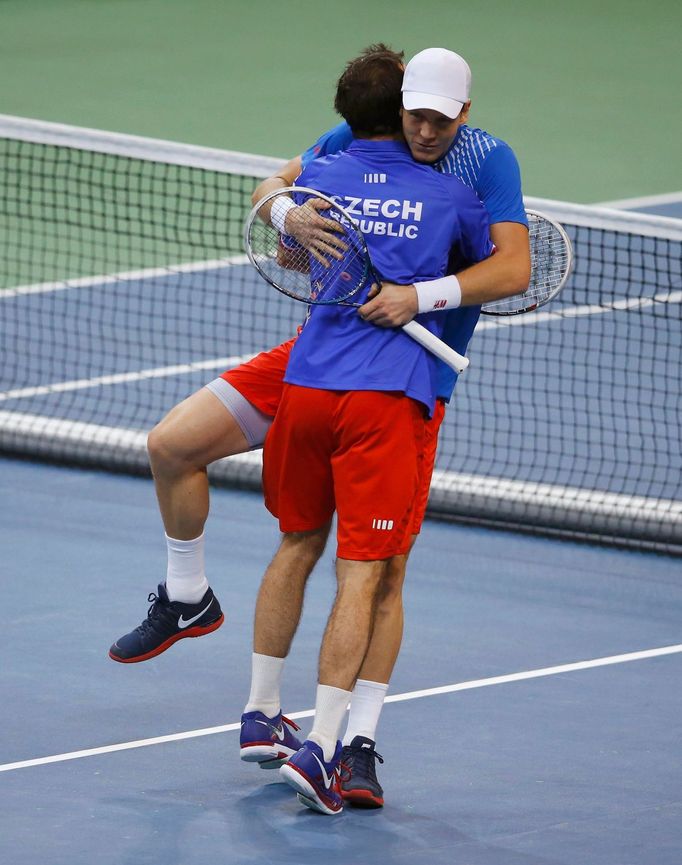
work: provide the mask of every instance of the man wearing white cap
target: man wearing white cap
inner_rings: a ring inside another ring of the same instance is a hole
[[[205,467],[214,460],[261,446],[278,404],[292,340],[223,375],[176,407],[149,436],[149,451],[168,542],[169,570],[164,592],[153,607],[163,607],[147,629],[144,623],[126,638],[142,632],[154,635],[154,647],[139,646],[133,638],[126,654],[115,643],[110,652],[112,659],[132,663],[157,655],[186,633],[156,636],[155,621],[178,607],[188,620],[205,609],[210,591],[203,568],[203,528],[208,515],[208,489]],[[531,270],[518,164],[509,146],[485,132],[467,126],[471,75],[467,62],[453,52],[438,48],[420,52],[406,66],[403,87],[403,131],[415,161],[432,164],[440,172],[454,174],[474,190],[488,211],[496,255],[469,268],[441,280],[437,291],[439,304],[445,298],[448,308],[444,339],[464,354],[480,313],[478,304],[525,290]],[[401,595],[407,556],[392,558],[377,606],[374,633],[352,698],[343,758],[354,770],[343,796],[352,804],[381,807],[384,796],[375,774],[375,731],[402,637],[403,613]],[[327,530],[286,537],[270,566],[264,586],[275,605],[285,598],[302,598],[306,581],[324,548]],[[397,326],[434,307],[434,286],[387,286],[360,310],[365,319],[381,326]],[[290,161],[278,175],[265,181],[254,191],[254,201],[273,189],[291,185],[303,167],[314,159],[347,148],[353,139],[349,127],[343,123],[323,135],[310,150]],[[424,457],[426,481],[415,509],[424,515],[439,426],[456,381],[456,373],[442,366],[438,409],[433,418]],[[254,657],[255,673],[277,681],[280,658]],[[200,617],[191,637],[212,631],[223,621],[221,616],[204,624]],[[401,64],[403,56],[381,46],[371,46],[366,52],[387,51]]]
[[[480,303],[521,292],[527,287],[530,271],[527,225],[518,163],[510,147],[485,131],[467,126],[470,104],[471,71],[462,57],[446,49],[431,48],[418,53],[406,66],[403,82],[402,131],[416,161],[432,164],[440,172],[456,175],[476,192],[488,211],[497,254],[457,274],[434,283],[403,286],[384,283],[380,294],[358,311],[367,320],[381,326],[398,326],[413,318],[416,313],[432,309],[436,300],[447,299],[447,321],[443,338],[458,351],[464,354],[480,314]],[[402,638],[403,617],[402,594],[407,555],[393,558],[379,600],[372,639],[353,693],[341,761],[351,769],[351,777],[342,782],[342,794],[347,803],[367,807],[382,807],[384,794],[376,777],[376,728]],[[297,539],[297,546],[277,554],[271,565],[269,591],[274,600],[301,576],[302,581],[324,545],[324,533]],[[263,182],[253,193],[254,202],[273,189],[292,184],[301,165],[307,166],[312,160],[347,148],[353,138],[344,122],[323,135],[303,156],[291,161],[281,175]],[[440,413],[431,421],[425,459],[428,464],[419,507],[421,518],[425,511],[440,422],[458,376],[443,364],[440,371]],[[253,373],[248,364],[224,377],[249,398],[253,384]],[[267,659],[257,658],[254,663],[268,663]]]

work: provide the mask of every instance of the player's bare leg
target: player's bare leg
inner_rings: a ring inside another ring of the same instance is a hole
[[[314,723],[308,739],[321,749],[324,761],[331,763],[338,761],[341,745],[337,743],[339,731],[357,675],[367,650],[373,626],[377,595],[381,581],[386,571],[386,561],[355,561],[338,558],[337,563],[337,594],[325,631],[320,652],[318,684],[316,698]],[[285,779],[297,788],[296,765],[289,770],[282,769]],[[308,742],[295,758],[291,762],[307,759],[306,754],[313,747]]]
[[[257,600],[254,624],[254,653],[280,658],[287,656],[301,616],[306,583],[309,576],[324,550],[330,527],[329,523],[313,531],[285,534],[276,553],[263,578]]]
[[[354,561],[339,558],[337,562],[337,594],[322,642],[319,665],[319,683],[346,690],[352,690],[369,644],[375,617],[377,595],[387,567],[386,561]]]
[[[123,663],[134,663],[147,660],[165,651],[180,639],[208,634],[220,627],[224,619],[220,604],[210,588],[204,569],[204,527],[209,511],[209,491],[206,467],[216,459],[249,450],[248,441],[234,417],[211,391],[203,388],[174,408],[149,434],[148,447],[159,505],[167,537],[168,565],[165,581],[160,582],[156,593],[149,596],[153,603],[141,625],[116,640],[109,650],[110,658]]]
[[[258,594],[254,622],[254,645],[250,694],[242,716],[240,739],[240,756],[243,761],[258,763],[264,769],[276,768],[300,749],[302,743],[295,736],[298,726],[282,715],[280,685],[285,661],[300,620],[307,579],[324,550],[330,527],[328,523],[318,529],[306,532],[284,534],[276,554],[265,573]]]
[[[341,760],[350,770],[350,777],[342,780],[342,794],[346,802],[363,807],[380,807],[384,804],[383,790],[376,773],[376,760],[380,758],[375,749],[376,731],[389,683],[400,649],[403,632],[403,613],[402,592],[408,557],[402,554],[389,560],[377,594],[375,618],[370,642],[350,700],[350,711],[344,736]]]
[[[249,451],[249,444],[241,428],[233,416],[210,390],[203,388],[193,394],[170,411],[148,436],[148,449],[157,496],[166,534],[171,537],[186,541],[202,535],[209,511],[209,488],[206,467],[216,459]]]
[[[390,680],[400,649],[403,633],[404,616],[403,612],[402,593],[407,563],[407,554],[394,557],[388,561],[385,577],[381,581],[376,600],[376,609],[373,629],[369,645],[358,676],[359,679],[388,684]]]

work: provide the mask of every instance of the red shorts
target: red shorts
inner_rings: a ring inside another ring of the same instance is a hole
[[[337,556],[353,560],[379,560],[408,552],[413,531],[413,511],[418,495],[421,458],[426,425],[421,404],[401,394],[370,391],[330,391],[285,384],[281,403],[265,441],[263,478],[266,506],[278,519],[283,532],[306,531],[322,527],[337,510]]]
[[[266,415],[274,417],[281,401],[284,375],[295,337],[270,350],[259,354],[251,360],[223,373],[221,377],[242,394],[249,402]]]
[[[221,377],[227,381],[234,387],[254,406],[268,416],[275,417],[282,397],[284,375],[295,337],[286,342],[268,351],[260,353],[250,361],[223,373]],[[413,509],[412,534],[419,534],[427,507],[430,485],[435,459],[439,429],[444,416],[445,406],[443,401],[437,400],[432,419],[427,420],[423,440],[424,448],[419,460],[419,484]]]
[[[423,446],[419,458],[419,482],[414,505],[411,534],[419,534],[424,519],[428,501],[430,486],[436,455],[439,430],[445,414],[445,401],[437,399],[432,417],[425,421],[425,429],[423,439]]]

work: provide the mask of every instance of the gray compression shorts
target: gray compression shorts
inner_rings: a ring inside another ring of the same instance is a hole
[[[244,434],[252,450],[262,447],[268,430],[274,419],[262,412],[254,406],[234,387],[223,378],[218,377],[205,385],[222,403],[234,418]]]

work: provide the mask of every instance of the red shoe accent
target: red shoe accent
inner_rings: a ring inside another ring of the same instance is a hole
[[[359,807],[374,808],[383,807],[384,803],[383,797],[378,797],[374,795],[368,790],[354,790],[346,791],[342,789],[341,792],[343,799],[351,804]]]
[[[199,637],[217,630],[224,623],[224,615],[222,612],[220,617],[214,622],[206,626],[195,626],[173,636],[152,651],[136,657],[126,659],[118,657],[109,650],[109,657],[116,662],[128,664],[142,662],[157,656],[165,651],[175,643],[181,639]]]

